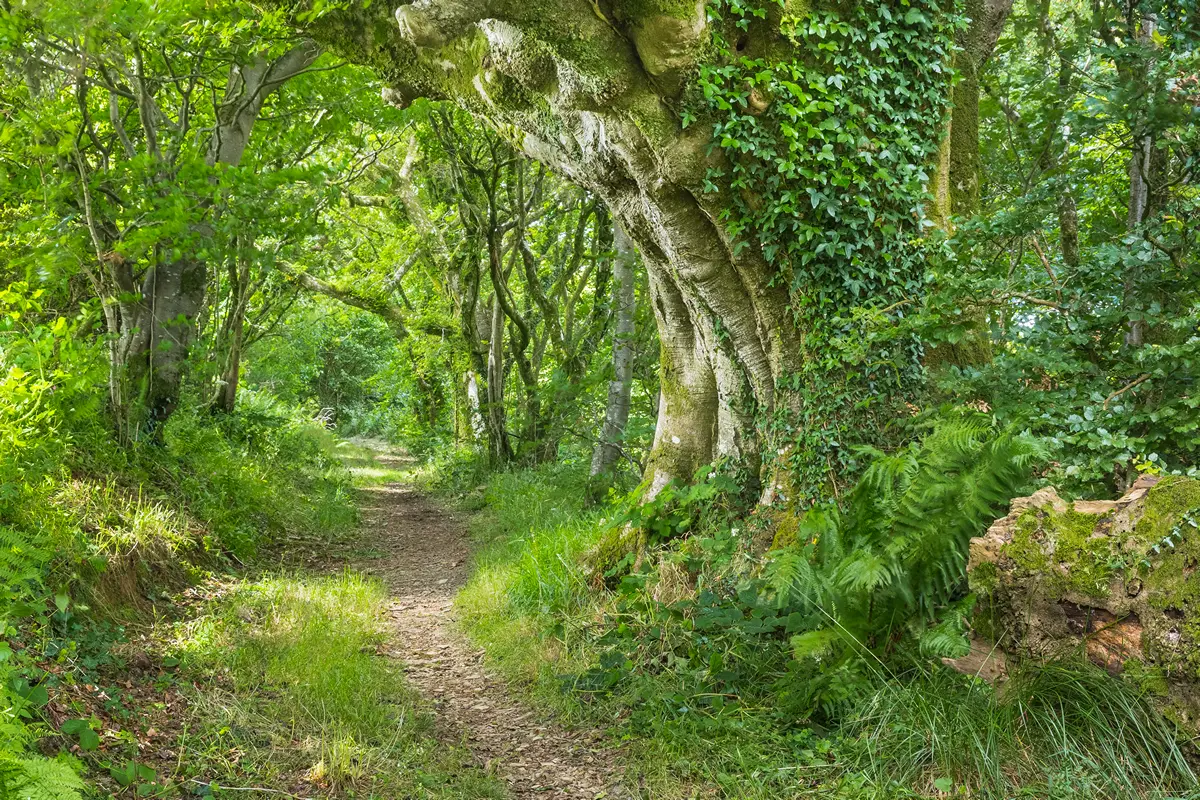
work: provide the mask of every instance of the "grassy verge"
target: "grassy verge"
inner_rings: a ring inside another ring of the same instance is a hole
[[[583,472],[565,465],[491,475],[482,491],[456,483],[459,497],[483,507],[472,523],[479,548],[475,572],[456,600],[467,634],[485,649],[492,665],[565,720],[606,727],[624,745],[630,778],[654,798],[716,797],[735,798],[826,797],[863,799],[948,797],[1155,800],[1200,797],[1200,787],[1176,730],[1157,715],[1138,688],[1075,659],[1017,671],[1002,690],[943,669],[934,660],[917,669],[880,664],[877,674],[839,673],[836,661],[797,660],[782,632],[750,633],[754,614],[722,622],[718,603],[696,599],[696,587],[670,575],[685,558],[694,560],[713,592],[738,596],[738,576],[717,574],[712,563],[729,564],[728,535],[697,532],[676,550],[669,548],[633,595],[603,588],[586,562],[586,554],[602,542],[605,517],[613,511],[583,509]],[[814,716],[804,698],[813,679],[830,685],[845,679],[837,715]]]
[[[241,585],[205,615],[179,627],[174,647],[188,667],[205,676],[206,689],[192,693],[191,711],[200,728],[182,741],[190,763],[209,778],[199,784],[218,796],[247,796],[218,787],[257,787],[307,796],[319,795],[391,798],[482,798],[503,796],[496,782],[469,766],[465,755],[436,743],[430,734],[430,719],[418,699],[404,683],[400,665],[380,654],[384,645],[383,612],[387,596],[379,584],[349,571],[334,577],[276,576]]]
[[[565,721],[609,728],[625,749],[631,783],[645,785],[648,797],[673,798],[716,795],[743,798],[776,798],[827,789],[832,743],[807,729],[783,730],[766,720],[770,709],[746,707],[715,715],[695,707],[681,695],[670,670],[646,676],[611,689],[596,687],[583,678],[602,656],[602,639],[614,609],[614,595],[597,587],[584,556],[601,541],[606,510],[582,508],[584,473],[570,466],[552,465],[528,471],[491,475],[484,496],[485,509],[472,520],[472,532],[479,545],[475,572],[456,600],[467,634],[485,649],[495,669],[527,689],[535,702],[555,710]]]

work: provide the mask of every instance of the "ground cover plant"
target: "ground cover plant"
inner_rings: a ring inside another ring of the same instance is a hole
[[[963,614],[974,602],[961,579],[968,535],[1028,479],[1028,464],[1041,454],[1031,441],[992,428],[980,414],[945,419],[905,453],[878,455],[840,509],[832,505],[806,522],[825,537],[799,527],[765,541],[721,504],[719,492],[701,492],[636,514],[660,518],[646,527],[671,532],[639,566],[611,558],[611,536],[625,524],[619,507],[587,510],[577,499],[582,475],[557,468],[497,475],[488,482],[476,533],[484,542],[475,574],[458,599],[468,633],[486,649],[498,668],[568,719],[608,725],[632,743],[632,769],[664,796],[684,796],[696,786],[710,786],[729,797],[828,795],[854,797],[955,795],[986,797],[1190,797],[1198,789],[1190,743],[1155,710],[1144,687],[1114,678],[1078,654],[1016,673],[998,690],[979,677],[946,670],[936,658],[965,653],[969,625]]]

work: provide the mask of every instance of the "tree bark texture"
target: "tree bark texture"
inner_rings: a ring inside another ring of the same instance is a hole
[[[634,265],[636,255],[633,243],[619,226],[614,226],[614,241],[616,256],[613,265],[613,297],[616,319],[612,342],[613,379],[609,382],[604,423],[591,462],[590,475],[594,481],[610,475],[621,453],[621,443],[630,411],[633,370],[635,323],[635,294]]]

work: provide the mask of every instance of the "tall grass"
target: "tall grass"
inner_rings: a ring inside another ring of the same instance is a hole
[[[844,729],[854,745],[849,764],[861,770],[881,797],[904,790],[930,795],[951,787],[967,796],[1000,800],[1016,797],[1137,799],[1152,798],[1200,797],[1200,786],[1174,729],[1136,688],[1082,660],[1064,660],[1018,668],[998,692],[983,682],[938,669],[921,672],[916,678],[884,684],[863,703]]]
[[[602,601],[588,586],[589,574],[582,558],[601,536],[600,512],[583,510],[585,471],[570,465],[547,465],[533,470],[494,474],[488,478],[483,500],[487,509],[472,520],[471,533],[478,547],[472,576],[455,601],[467,633],[486,647],[493,662],[509,677],[531,685],[542,701],[570,716],[579,716],[584,710],[563,690],[559,676],[585,668],[591,653],[587,650],[584,632],[595,616]]]

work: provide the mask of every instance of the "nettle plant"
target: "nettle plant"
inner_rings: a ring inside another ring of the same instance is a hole
[[[772,419],[763,420],[786,455],[795,489],[808,496],[820,495],[833,473],[858,466],[850,439],[881,441],[881,430],[902,398],[912,392],[921,378],[922,343],[897,324],[926,291],[929,259],[940,252],[943,241],[926,215],[932,173],[945,130],[955,33],[964,21],[935,0],[890,3],[870,0],[846,8],[796,9],[785,3],[780,29],[794,46],[785,57],[743,53],[749,32],[770,14],[768,5],[738,0],[717,0],[712,5],[714,58],[700,68],[695,111],[685,112],[684,125],[712,119],[713,145],[727,157],[728,169],[710,168],[706,188],[729,197],[723,219],[739,248],[760,247],[778,282],[788,286],[792,319],[803,334],[803,367],[780,382],[803,402],[778,404]]]

